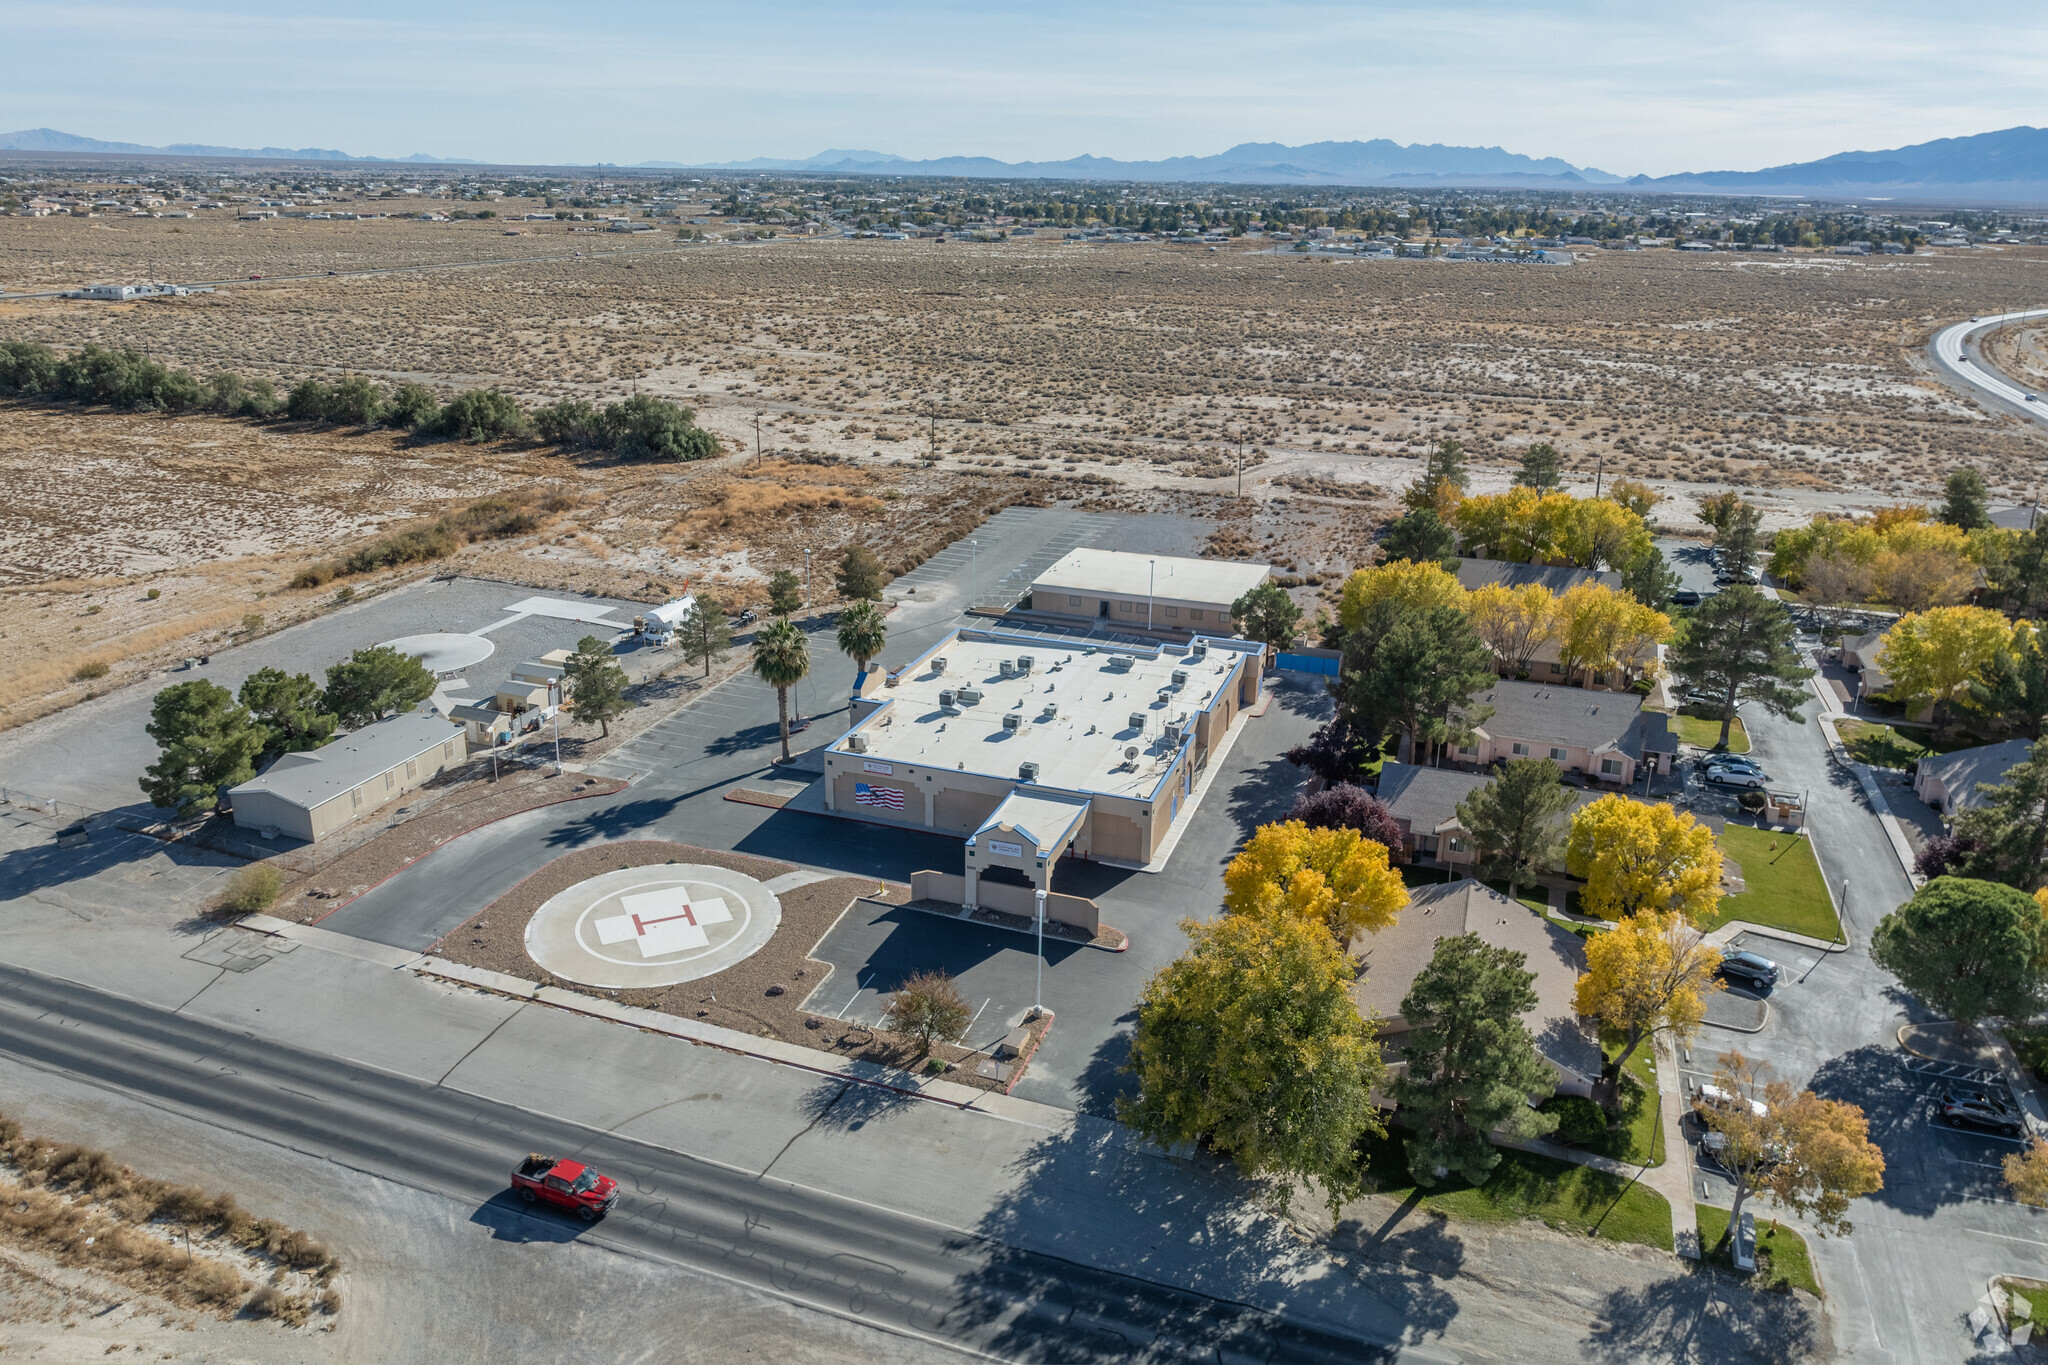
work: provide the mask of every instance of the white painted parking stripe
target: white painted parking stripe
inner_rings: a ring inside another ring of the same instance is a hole
[[[1965,1230],[1975,1234],[1998,1239],[2025,1243],[2042,1246],[2048,1246],[2048,1241],[2007,1235],[1974,1228],[1968,1228]]]

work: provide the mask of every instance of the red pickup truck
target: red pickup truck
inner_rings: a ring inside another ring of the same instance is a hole
[[[545,1203],[573,1212],[585,1221],[593,1221],[611,1211],[618,1198],[618,1182],[589,1169],[583,1163],[532,1153],[512,1173],[512,1184],[523,1201],[530,1205]]]

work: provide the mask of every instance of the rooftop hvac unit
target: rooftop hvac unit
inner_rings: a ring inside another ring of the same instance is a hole
[[[847,749],[854,753],[865,754],[868,750],[868,741],[866,736],[856,733],[847,737]]]
[[[941,675],[945,673],[947,666],[947,660],[944,656],[933,657],[931,663],[933,674]]]
[[[1190,657],[1198,659],[1205,657],[1208,649],[1207,642],[1198,640],[1191,646]]]
[[[1183,686],[1188,682],[1189,676],[1187,670],[1174,670],[1171,674],[1171,683],[1177,687]]]
[[[1172,692],[1170,688],[1160,688],[1157,694],[1158,700],[1163,703],[1168,702],[1171,698]]]
[[[1005,731],[1011,733],[1018,733],[1023,727],[1023,716],[1013,712],[1003,715],[1002,720],[1002,726]]]
[[[1016,668],[1021,675],[1029,675],[1033,670],[1035,662],[1034,656],[1028,655],[1020,655],[1016,661]]]
[[[1024,762],[1019,765],[1019,780],[1026,782],[1037,782],[1040,771],[1040,765],[1035,762]]]
[[[963,705],[976,705],[982,700],[982,691],[977,688],[962,688],[956,693],[959,704]]]
[[[1012,678],[1016,676],[1015,666],[1011,660],[1005,658],[999,662],[999,673],[1002,678]]]
[[[1163,735],[1168,744],[1178,744],[1181,737],[1181,725],[1176,722],[1170,722],[1163,727]]]
[[[1126,672],[1131,670],[1135,662],[1134,656],[1123,654],[1112,655],[1109,664],[1110,671]]]
[[[1133,712],[1128,715],[1128,728],[1140,731],[1145,730],[1147,719],[1145,713]]]
[[[1042,715],[1042,719],[1052,719],[1057,713],[1058,707],[1055,701],[1048,699],[1044,705]]]
[[[939,692],[939,705],[942,711],[953,711],[957,709],[957,699],[955,691],[951,689],[944,689]]]

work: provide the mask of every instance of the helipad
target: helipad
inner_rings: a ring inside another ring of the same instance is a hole
[[[419,657],[430,672],[441,673],[457,671],[488,658],[495,649],[493,642],[483,636],[471,634],[436,633],[406,637],[385,642],[382,646],[392,648],[403,654]]]
[[[550,898],[534,913],[525,932],[528,955],[553,976],[591,986],[612,989],[661,987],[710,976],[753,954],[769,941],[781,921],[779,901],[761,882],[742,874],[707,865],[667,864],[613,871],[579,883]]]

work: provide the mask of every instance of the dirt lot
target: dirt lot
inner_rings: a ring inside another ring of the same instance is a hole
[[[1675,496],[1664,518],[1689,522],[1691,494],[1727,485],[1756,491],[1782,525],[1827,506],[1927,497],[1950,465],[1972,462],[2014,495],[2030,489],[2048,438],[1968,405],[1922,372],[1918,348],[1939,324],[2025,291],[2047,254],[2033,249],[1868,259],[1590,252],[1570,268],[1308,259],[1235,248],[791,240],[683,248],[665,234],[620,245],[539,223],[515,238],[491,223],[28,219],[0,219],[0,276],[14,285],[104,279],[241,279],[215,294],[126,305],[31,299],[0,304],[0,336],[131,345],[204,373],[226,366],[283,380],[352,371],[455,387],[493,383],[530,401],[656,392],[694,405],[729,453],[697,466],[635,467],[532,447],[416,445],[386,433],[12,407],[0,422],[0,467],[17,493],[0,512],[2,725],[109,684],[73,675],[102,661],[127,676],[231,635],[319,609],[333,594],[285,590],[297,566],[370,534],[489,493],[540,487],[578,501],[533,536],[469,547],[459,567],[541,586],[658,599],[686,580],[757,600],[767,571],[862,538],[901,571],[1012,501],[1082,500],[1103,510],[1192,514],[1227,532],[1217,547],[1322,575],[1356,565],[1430,442],[1456,435],[1475,453],[1475,485],[1499,484],[1531,441],[1556,442],[1574,472],[1649,477]],[[1247,498],[1234,498],[1241,437]]]

